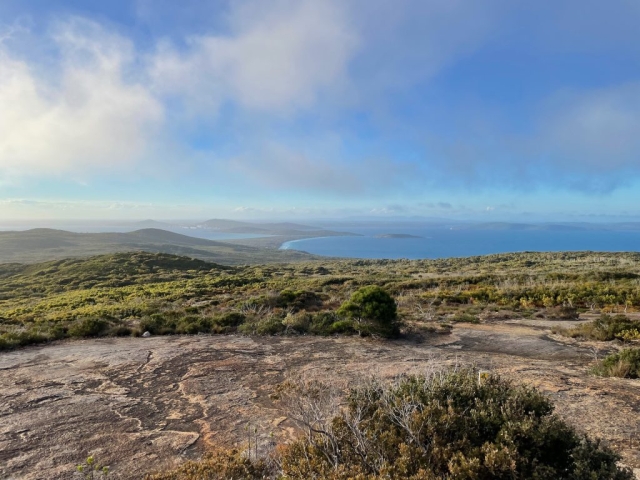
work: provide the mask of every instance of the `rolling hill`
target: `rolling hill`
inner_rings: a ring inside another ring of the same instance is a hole
[[[185,256],[228,265],[241,264],[272,263],[311,260],[313,256],[300,252],[261,248],[215,241],[192,237],[154,228],[148,228],[126,233],[77,233],[60,230],[39,228],[25,231],[12,231],[0,232],[0,263],[34,263],[72,257],[85,257],[109,253],[132,251],[145,251],[155,253],[166,253]]]

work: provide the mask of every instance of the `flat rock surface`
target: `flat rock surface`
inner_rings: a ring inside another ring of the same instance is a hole
[[[240,445],[245,442],[248,428],[257,431],[260,447],[266,447],[272,439],[283,442],[295,435],[294,427],[276,401],[270,397],[277,385],[293,373],[344,384],[372,374],[389,378],[407,372],[418,373],[435,365],[474,364],[516,380],[536,385],[553,398],[559,414],[580,429],[605,439],[611,446],[622,453],[626,464],[640,469],[640,382],[635,380],[603,379],[588,375],[594,352],[575,343],[563,341],[537,326],[500,324],[458,325],[450,335],[435,335],[416,340],[378,341],[358,338],[201,336],[102,339],[65,342],[0,354],[0,479],[74,479],[75,465],[92,453],[99,461],[108,464],[119,479],[140,478],[146,473],[175,466],[186,459],[198,458],[210,444]]]

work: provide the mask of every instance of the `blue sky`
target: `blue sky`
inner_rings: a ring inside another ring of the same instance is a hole
[[[237,218],[444,217],[495,220],[640,220],[640,44],[637,39],[640,5],[636,0],[589,1],[425,0],[121,0],[1,0],[0,5],[0,220],[94,218]]]

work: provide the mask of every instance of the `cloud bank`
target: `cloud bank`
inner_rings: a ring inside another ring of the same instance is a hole
[[[211,21],[203,20],[197,32],[177,35],[173,30],[141,40],[134,27],[83,16],[50,15],[43,30],[0,29],[0,185],[10,184],[12,178],[65,178],[81,176],[93,181],[107,175],[130,173],[144,182],[146,173],[166,167],[193,177],[214,171],[219,183],[231,183],[241,192],[290,192],[298,196],[308,195],[418,197],[423,189],[464,191],[546,189],[610,192],[640,179],[640,67],[591,82],[571,77],[539,88],[530,104],[507,100],[490,82],[518,89],[504,80],[508,73],[524,85],[539,85],[516,76],[520,67],[534,74],[539,55],[557,62],[593,51],[602,59],[615,52],[636,58],[636,47],[623,50],[634,19],[640,19],[640,10],[628,1],[606,11],[596,8],[577,19],[570,15],[581,3],[574,1],[526,6],[495,0],[481,4],[471,0],[352,0],[237,0],[228,2],[197,2]],[[150,2],[139,2],[137,22],[151,21]],[[47,59],[20,44],[50,43]],[[592,34],[599,14],[612,25]],[[487,76],[469,81],[467,70]],[[324,147],[326,138],[337,138],[336,146]],[[164,2],[166,17],[175,5]],[[564,20],[561,29],[554,12]],[[589,38],[588,50],[581,41]]]

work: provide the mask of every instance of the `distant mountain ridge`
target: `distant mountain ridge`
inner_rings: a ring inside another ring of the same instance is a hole
[[[229,243],[193,237],[155,228],[148,228],[125,233],[112,232],[106,233],[80,233],[44,228],[22,231],[0,231],[0,263],[32,263],[72,257],[84,257],[103,254],[133,251],[145,251],[153,253],[166,253],[186,256],[228,265],[241,264],[284,262],[310,260],[315,257],[302,252],[282,251]]]
[[[536,224],[501,222],[488,222],[484,223],[463,224],[450,227],[457,230],[494,230],[517,231],[619,231],[636,231],[640,230],[640,223],[632,222],[603,224],[579,222],[571,223],[544,223]]]

